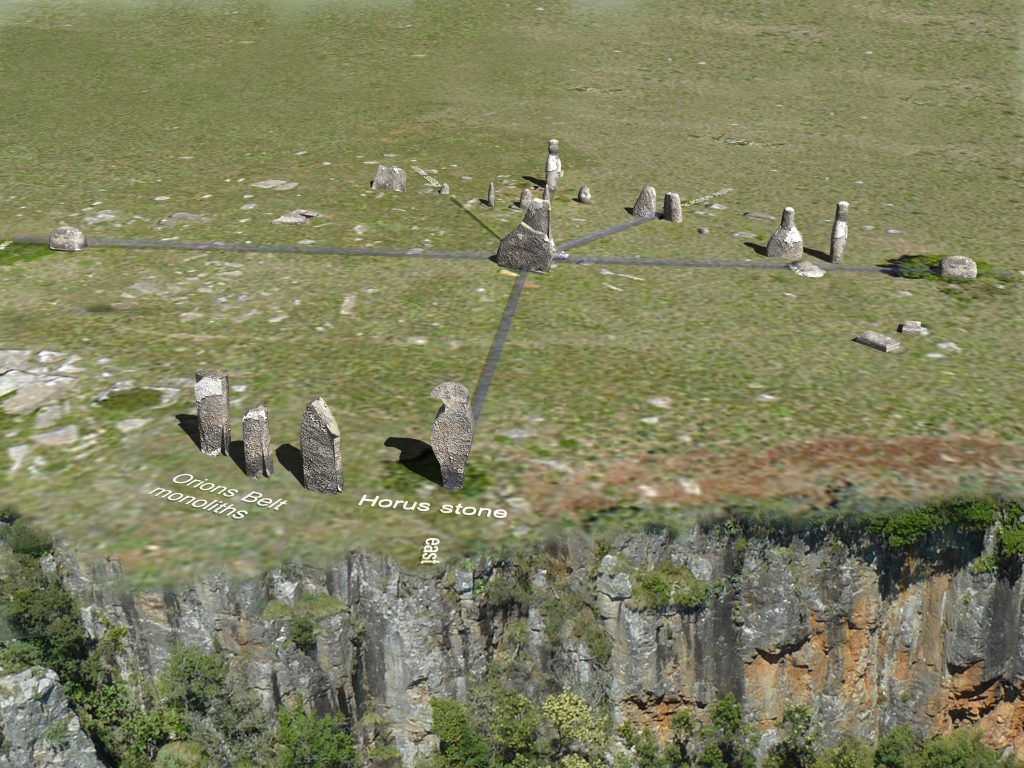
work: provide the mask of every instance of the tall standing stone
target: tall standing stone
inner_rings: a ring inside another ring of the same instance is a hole
[[[301,424],[299,437],[303,471],[303,484],[307,489],[323,493],[339,493],[343,488],[343,471],[340,432],[330,409],[322,397],[317,397],[306,407]]]
[[[486,200],[488,207],[493,209],[496,205],[496,196],[495,185],[493,181],[489,183]]]
[[[202,371],[195,374],[195,401],[197,410],[198,432],[201,451],[207,455],[228,455],[231,439],[229,392],[229,382],[227,374],[220,372],[208,372]]]
[[[519,200],[519,208],[525,210],[533,200],[533,194],[531,189],[527,187],[522,190]]]
[[[466,468],[472,447],[474,424],[468,389],[458,382],[444,382],[433,389],[431,394],[442,401],[442,405],[436,414],[431,433],[431,446],[440,466],[443,486],[451,491],[463,488]]]
[[[577,196],[577,201],[583,204],[592,204],[592,195],[589,186],[584,185],[580,187]]]
[[[242,422],[244,459],[246,473],[251,477],[272,476],[274,468],[272,450],[270,445],[269,418],[266,406],[262,404],[249,410],[244,416]]]
[[[86,248],[86,239],[83,233],[79,229],[69,226],[61,226],[51,232],[48,239],[48,246],[51,250],[60,251],[80,251]]]
[[[533,200],[525,211],[523,222],[534,229],[545,234],[551,239],[551,210],[550,201],[544,200]]]
[[[555,242],[544,232],[533,228],[524,221],[519,224],[516,229],[502,239],[493,261],[500,266],[513,271],[527,270],[537,272],[548,272],[556,253]]]
[[[632,210],[632,216],[640,218],[656,218],[657,214],[656,209],[656,191],[654,186],[650,185],[645,185],[637,198]]]
[[[406,192],[406,173],[402,168],[395,166],[378,165],[375,177],[371,185],[372,189],[376,190]]]
[[[676,223],[682,223],[683,217],[681,202],[678,193],[670,192],[665,195],[663,207],[663,219],[669,221]]]
[[[543,193],[543,200],[549,201],[553,198],[554,188],[549,185],[545,185]]]
[[[546,186],[550,188],[552,195],[557,188],[559,180],[564,174],[562,163],[559,152],[559,143],[557,139],[550,139],[548,147],[548,157],[546,162],[545,173]]]
[[[839,263],[842,259],[846,249],[848,234],[848,215],[849,203],[846,201],[839,201],[836,206],[835,217],[831,233],[830,250],[829,256],[832,263]]]
[[[791,207],[786,207],[783,212],[779,228],[773,233],[767,245],[767,256],[772,257],[780,257],[792,260],[801,260],[803,255],[803,240],[801,234],[795,225],[795,210]]]

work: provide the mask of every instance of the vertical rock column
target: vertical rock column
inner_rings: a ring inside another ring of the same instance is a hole
[[[783,212],[779,228],[773,233],[767,245],[767,256],[772,257],[780,257],[792,260],[800,260],[803,255],[803,238],[795,223],[795,210],[791,207],[786,207]]]
[[[838,263],[842,260],[846,247],[848,235],[848,213],[849,203],[846,201],[839,201],[836,206],[835,217],[831,233],[830,252],[830,261],[833,263]]]
[[[261,404],[247,412],[242,420],[244,456],[246,473],[251,477],[268,477],[273,474],[274,466],[270,440],[268,411],[265,405]]]
[[[642,189],[636,200],[632,209],[632,216],[639,218],[656,218],[657,214],[656,209],[656,190],[654,186],[650,185],[646,185]]]
[[[323,493],[339,493],[343,488],[343,471],[340,434],[337,424],[329,408],[322,397],[318,397],[309,403],[303,415],[299,437],[303,471],[303,484],[307,489]]]
[[[683,216],[680,197],[678,193],[670,192],[665,195],[663,207],[663,219],[675,223],[679,223],[683,221]]]
[[[450,490],[460,490],[464,484],[466,467],[472,446],[474,425],[468,390],[464,385],[456,382],[444,382],[433,389],[431,395],[441,400],[442,404],[436,415],[431,434],[431,446],[440,466],[443,486]]]
[[[229,385],[228,376],[221,372],[201,372],[196,373],[195,393],[200,449],[205,455],[228,455],[231,438],[230,429],[229,396]]]

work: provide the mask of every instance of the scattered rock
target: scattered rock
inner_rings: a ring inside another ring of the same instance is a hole
[[[775,216],[771,214],[767,213],[757,212],[746,212],[742,215],[746,218],[753,220],[775,221]]]
[[[18,471],[24,464],[31,452],[31,446],[23,445],[12,446],[8,448],[7,452],[10,463],[10,472],[13,473]]]
[[[798,262],[794,262],[789,265],[789,269],[802,277],[811,278],[820,278],[825,276],[826,272],[822,267],[809,260],[803,260]]]
[[[150,419],[144,418],[132,418],[116,422],[115,426],[121,433],[126,434],[137,430],[143,427],[150,422]]]
[[[936,345],[938,349],[949,352],[960,352],[963,350],[954,342],[941,342]]]
[[[865,331],[853,340],[878,351],[889,352],[895,352],[900,350],[901,346],[900,342],[890,337],[875,331]]]
[[[689,478],[681,477],[676,480],[683,492],[689,495],[702,495],[702,489],[698,482]]]
[[[968,257],[956,255],[943,258],[941,264],[941,276],[945,278],[960,279],[973,279],[977,278],[978,271],[976,262]]]
[[[668,409],[672,407],[672,399],[669,397],[656,397],[648,399],[647,403],[653,406],[664,409]]]
[[[697,230],[698,234],[702,235],[706,235],[710,233],[710,232],[709,228],[705,227],[698,227]]]
[[[103,210],[91,215],[84,217],[83,221],[89,226],[109,222],[117,219],[117,213],[111,210]]]
[[[275,224],[303,224],[314,218],[320,217],[321,214],[315,211],[303,209],[297,209],[282,215],[272,221]]]
[[[281,191],[288,191],[297,187],[299,183],[283,180],[271,179],[257,182],[250,184],[251,187],[270,190]]]
[[[0,372],[4,372],[13,369],[20,369],[28,367],[32,354],[31,350],[0,350]]]
[[[443,183],[439,189],[439,194],[444,195],[450,195],[451,193],[450,187],[448,183]]]
[[[36,415],[34,425],[37,430],[48,429],[56,425],[63,417],[67,415],[70,409],[66,403],[57,403],[41,407]]]
[[[911,335],[925,336],[929,334],[929,329],[923,325],[920,321],[912,320],[900,323],[897,329],[900,334]]]
[[[0,398],[13,392],[13,396],[4,398],[0,404],[5,412],[10,415],[22,415],[31,413],[44,405],[61,399],[76,382],[74,378],[63,376],[34,373],[18,370],[8,370],[0,375]]]
[[[583,204],[592,204],[592,195],[589,186],[583,184],[579,190],[576,199],[579,202]]]
[[[157,227],[173,227],[180,224],[201,223],[199,224],[209,223],[209,217],[205,215],[188,212],[175,212],[169,216],[161,219],[158,223]]]

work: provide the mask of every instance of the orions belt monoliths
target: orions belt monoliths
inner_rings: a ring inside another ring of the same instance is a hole
[[[207,455],[228,455],[231,438],[230,431],[229,384],[227,373],[222,372],[200,371],[195,374],[195,398],[197,413],[199,444],[202,452]]]
[[[246,473],[251,477],[272,476],[274,468],[272,451],[270,443],[269,420],[268,409],[262,404],[249,410],[244,416],[242,421],[243,437],[243,447]]]
[[[303,472],[303,483],[307,489],[323,493],[338,493],[344,488],[340,433],[336,422],[329,408],[322,397],[317,397],[307,406],[302,419],[299,438]]]

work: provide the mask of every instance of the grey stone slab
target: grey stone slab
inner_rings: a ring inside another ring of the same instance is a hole
[[[197,413],[200,450],[207,455],[228,455],[231,436],[229,390],[229,380],[227,374],[219,371],[200,371],[195,374],[195,400]]]
[[[273,454],[270,441],[269,420],[269,414],[266,405],[262,404],[249,410],[244,416],[242,422],[244,459],[246,472],[250,477],[271,476],[274,470]]]
[[[901,350],[901,343],[894,339],[881,333],[874,331],[866,331],[853,339],[858,343],[873,349],[884,352],[895,352]]]
[[[803,261],[794,262],[789,265],[789,269],[802,277],[811,278],[819,278],[824,277],[826,273],[824,269],[810,260],[801,260]]]
[[[433,389],[431,395],[441,400],[442,404],[435,417],[431,434],[431,446],[440,466],[443,486],[450,490],[458,490],[464,488],[465,472],[473,442],[474,424],[468,389],[462,384],[455,382],[444,382]]]
[[[930,333],[929,329],[923,325],[921,321],[913,320],[909,320],[900,323],[897,329],[899,333],[906,335],[913,335],[924,336]]]
[[[522,221],[513,232],[503,238],[494,259],[498,265],[511,270],[528,270],[538,272],[548,272],[556,252],[555,242],[543,232],[533,228]]]
[[[835,216],[831,233],[830,244],[830,261],[833,263],[840,263],[846,250],[848,235],[848,215],[849,203],[846,201],[839,201],[836,207]]]
[[[795,224],[795,210],[791,207],[786,207],[783,212],[780,227],[773,233],[767,245],[767,256],[775,258],[782,258],[792,260],[800,260],[803,255],[803,238]]]
[[[393,191],[402,192],[406,191],[406,184],[407,182],[406,173],[402,168],[395,166],[378,165],[375,177],[371,185],[373,190]]]
[[[72,252],[84,250],[87,246],[85,235],[79,229],[69,226],[62,226],[53,230],[50,234],[48,240],[48,245],[51,250]]]
[[[632,216],[640,218],[656,218],[657,214],[656,207],[656,191],[654,186],[650,185],[646,185],[642,189],[635,202],[632,209]]]
[[[309,403],[304,413],[300,428],[300,447],[303,471],[303,483],[307,489],[323,493],[338,493],[344,488],[341,439],[338,426],[328,406],[322,397],[318,397]]]

